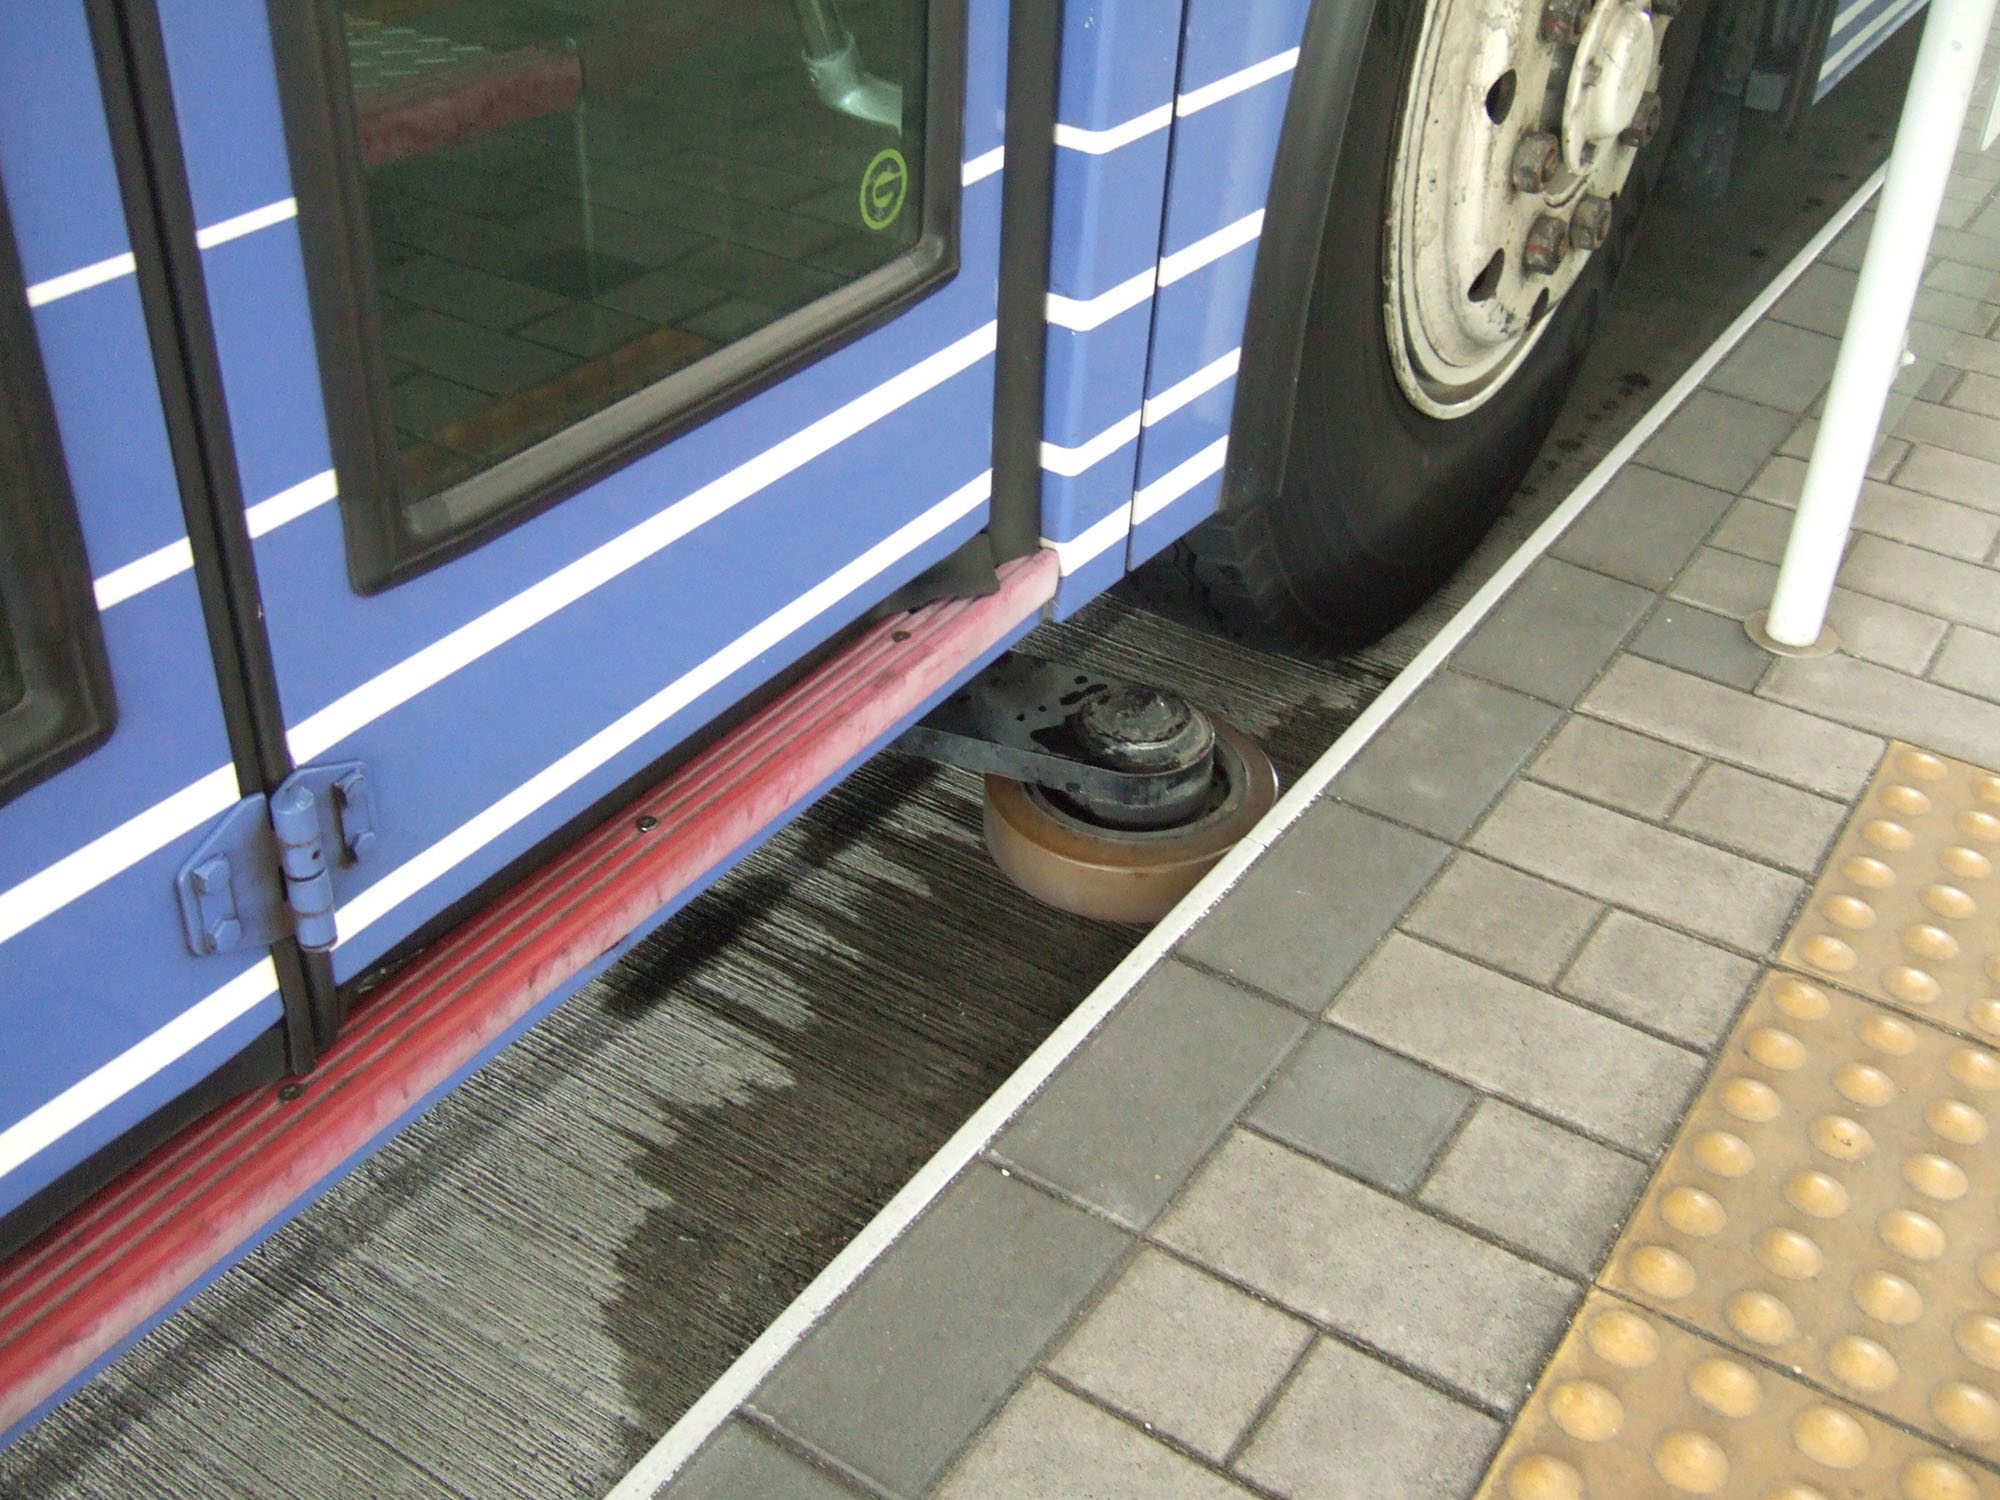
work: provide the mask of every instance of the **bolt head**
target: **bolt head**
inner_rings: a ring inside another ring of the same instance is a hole
[[[1530,275],[1552,276],[1560,265],[1569,247],[1569,226],[1555,215],[1538,215],[1529,232],[1522,256],[1523,269]]]
[[[1572,247],[1585,252],[1596,249],[1608,239],[1613,219],[1613,199],[1586,194],[1577,204],[1572,216],[1569,231],[1569,241]]]
[[[1537,193],[1542,191],[1552,179],[1561,161],[1561,146],[1559,138],[1552,133],[1536,132],[1523,135],[1516,145],[1511,164],[1510,176],[1513,187],[1522,193]]]
[[[1647,93],[1642,98],[1636,110],[1632,121],[1618,136],[1619,143],[1632,148],[1642,148],[1649,143],[1659,129],[1663,116],[1663,107],[1657,93]]]

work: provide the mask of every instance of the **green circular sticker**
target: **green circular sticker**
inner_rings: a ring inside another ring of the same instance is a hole
[[[872,231],[886,230],[897,222],[908,194],[909,174],[906,160],[898,150],[890,148],[877,153],[864,172],[860,190],[860,210],[865,225]]]

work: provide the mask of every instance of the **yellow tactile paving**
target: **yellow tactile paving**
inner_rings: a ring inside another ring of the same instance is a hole
[[[1593,1292],[1491,1467],[1477,1500],[1642,1500],[1646,1497],[1692,1495],[1747,1500],[1989,1500],[2000,1497],[2000,1478],[1874,1417],[1602,1292]]]
[[[2000,1050],[2000,937],[2000,776],[1899,743],[1891,746],[1782,951],[1799,972],[1767,972],[1564,1343],[1487,1475],[1481,1500],[1604,1500],[1697,1493],[1760,1500],[2000,1500]]]
[[[1968,1032],[2000,1040],[2000,907],[2000,775],[1896,742],[1884,758],[1783,950],[1780,961],[1910,1012]]]
[[[2000,1458],[2000,1156],[1984,1148],[2000,1098],[2000,1057],[1963,1039],[1798,976],[1774,973],[1760,986],[1599,1282],[1862,1405],[1989,1459]]]

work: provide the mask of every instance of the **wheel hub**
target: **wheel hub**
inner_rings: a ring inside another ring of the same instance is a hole
[[[1658,67],[1656,32],[1653,19],[1642,0],[1599,0],[1586,23],[1566,84],[1563,112],[1562,147],[1565,164],[1575,173],[1587,172],[1597,156],[1631,126],[1646,95],[1651,91]]]
[[[1430,0],[1416,50],[1386,205],[1385,333],[1398,382],[1413,404],[1435,418],[1454,418],[1473,412],[1502,387],[1547,327],[1547,316],[1575,284],[1596,244],[1600,203],[1610,203],[1626,182],[1655,103],[1665,5],[1624,0]],[[1590,223],[1573,233],[1572,218],[1584,203]]]

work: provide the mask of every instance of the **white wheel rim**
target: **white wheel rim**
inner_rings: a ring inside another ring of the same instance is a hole
[[[1570,248],[1552,272],[1537,275],[1523,263],[1530,232],[1544,215],[1568,225],[1585,198],[1615,200],[1629,176],[1638,149],[1620,139],[1645,97],[1657,88],[1659,43],[1668,22],[1651,14],[1646,0],[1595,0],[1575,42],[1542,40],[1542,7],[1563,0],[1428,0],[1391,171],[1386,216],[1385,330],[1393,367],[1405,396],[1427,415],[1450,420],[1475,411],[1505,386],[1549,326],[1549,316],[1578,281],[1591,252]],[[1561,161],[1541,191],[1517,191],[1512,178],[1516,147],[1531,132],[1552,135],[1561,145]],[[1510,105],[1502,78],[1513,76]]]

